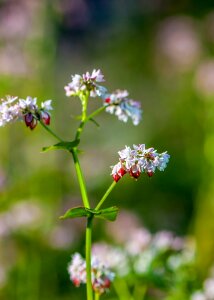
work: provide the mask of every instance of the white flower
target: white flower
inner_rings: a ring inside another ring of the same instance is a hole
[[[120,120],[124,122],[127,122],[130,117],[134,125],[138,125],[141,120],[142,116],[142,111],[140,102],[127,98],[129,94],[126,90],[118,90],[111,94],[106,94],[104,100],[104,104],[106,107],[106,112],[110,113],[111,114],[115,114],[118,118]]]
[[[51,100],[47,100],[41,104],[41,108],[38,107],[37,102],[37,98],[33,98],[29,96],[25,99],[18,99],[18,97],[6,96],[6,99],[2,99],[0,103],[0,126],[4,126],[7,123],[13,122],[19,119],[19,120],[23,120],[28,128],[33,129],[36,127],[38,119],[39,120],[41,120],[44,124],[49,125],[50,123],[50,116],[48,112],[46,112],[52,109],[51,102]]]
[[[71,281],[73,282],[75,286],[78,286],[82,283],[86,283],[86,264],[85,262],[79,253],[75,253],[72,257],[72,258],[71,262],[68,267],[68,272],[70,276]]]
[[[114,273],[109,270],[97,257],[93,256],[92,255],[91,266],[91,270],[92,284],[93,288],[97,293],[101,294],[105,292],[109,289],[110,285],[114,278]],[[78,287],[81,283],[85,284],[86,282],[86,263],[85,261],[79,253],[75,253],[72,257],[71,263],[69,264],[68,269],[71,281],[75,284],[74,285]]]
[[[191,296],[191,300],[207,300],[207,299],[204,294],[200,291],[198,291],[194,292]]]
[[[33,113],[35,113],[36,112],[38,108],[37,103],[37,98],[33,98],[29,96],[25,99],[27,100],[23,99],[19,99],[19,106],[21,110],[22,108],[23,112],[26,111]]]
[[[111,174],[116,182],[123,176],[128,172],[132,177],[137,178],[139,177],[141,173],[145,172],[150,178],[154,173],[157,167],[162,172],[166,167],[170,157],[166,152],[160,154],[153,148],[146,149],[144,143],[139,145],[133,145],[133,149],[127,146],[122,150],[118,152],[119,156],[119,163],[111,167],[113,172]]]
[[[53,110],[52,106],[51,105],[52,100],[46,100],[46,101],[41,103],[41,108],[46,111]]]
[[[106,88],[97,84],[98,82],[102,82],[104,81],[104,77],[100,70],[96,70],[94,69],[90,75],[89,71],[82,75],[76,74],[73,76],[71,76],[72,80],[69,84],[65,86],[65,88],[66,96],[70,97],[71,96],[77,96],[83,94],[89,93],[91,97],[102,96],[107,92]]]
[[[1,100],[0,105],[0,126],[4,126],[6,124],[17,120],[20,115],[20,108],[18,104],[14,102],[17,100],[17,97],[6,96],[6,100],[4,99]]]
[[[205,280],[204,285],[204,292],[208,300],[213,300],[214,298],[214,278],[209,278]]]

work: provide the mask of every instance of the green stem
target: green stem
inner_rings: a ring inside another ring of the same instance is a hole
[[[100,294],[99,293],[95,293],[95,300],[99,300],[100,298]]]
[[[87,194],[85,181],[83,175],[78,158],[78,156],[75,148],[70,152],[72,153],[75,166],[78,179],[79,184],[82,197],[83,203],[86,208],[90,208],[89,202]]]
[[[119,279],[119,278],[114,280],[114,288],[118,297],[119,300],[133,300],[133,298],[130,293],[129,290],[128,286],[125,280],[123,279]]]
[[[93,112],[87,117],[86,121],[88,121],[93,118],[98,114],[104,110],[105,110],[107,106],[103,106],[99,108]]]
[[[92,232],[92,222],[93,218],[91,217],[90,216],[87,220],[86,237],[86,262],[87,284],[87,300],[93,300],[92,279],[91,281],[91,250]]]
[[[40,123],[46,131],[47,131],[58,140],[61,142],[63,142],[63,140],[59,137],[47,126],[40,120],[39,123],[40,121]]]
[[[102,205],[108,196],[114,188],[116,186],[116,182],[114,180],[107,190],[99,202],[95,208],[95,210],[98,210]]]

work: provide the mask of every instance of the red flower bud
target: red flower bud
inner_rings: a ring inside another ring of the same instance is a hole
[[[34,117],[33,119],[29,126],[32,131],[37,125],[37,121]]]
[[[111,99],[110,98],[106,98],[105,101],[105,103],[109,104],[111,101]]]
[[[121,177],[122,177],[127,173],[125,169],[124,168],[120,168],[118,171],[118,175]]]
[[[134,172],[131,170],[129,172],[130,176],[137,179],[139,177],[141,173],[140,171]]]
[[[154,172],[150,171],[148,171],[147,174],[150,178],[151,177],[154,175]]]
[[[41,118],[44,124],[46,125],[50,125],[50,116],[47,112],[43,111],[41,113]]]
[[[121,176],[120,176],[116,173],[112,175],[113,178],[115,182],[118,182],[121,178]]]
[[[24,117],[24,120],[27,127],[29,127],[31,123],[32,122],[34,117],[33,116],[31,113],[27,113]]]

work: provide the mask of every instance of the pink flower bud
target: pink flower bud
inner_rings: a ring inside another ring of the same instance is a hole
[[[34,117],[33,119],[29,126],[32,131],[37,125],[37,121]]]
[[[29,127],[31,123],[33,120],[33,115],[31,113],[27,113],[24,117],[24,120],[27,127]]]
[[[46,125],[50,125],[50,116],[46,111],[42,111],[41,114],[41,118],[44,124]]]

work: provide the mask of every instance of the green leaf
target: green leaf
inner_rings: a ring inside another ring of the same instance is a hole
[[[96,218],[99,218],[104,219],[110,221],[115,221],[118,213],[118,207],[114,206],[109,208],[99,210],[91,209],[83,207],[75,207],[70,209],[62,216],[59,218],[62,219],[74,218],[83,217],[88,217],[92,216]]]
[[[57,144],[51,146],[45,147],[42,148],[42,152],[46,152],[50,150],[57,150],[62,149],[70,151],[74,148],[79,144],[80,140],[73,140],[75,141],[67,142],[65,141],[57,143]]]
[[[99,123],[94,119],[93,118],[89,118],[90,121],[94,123],[97,127],[100,127]]]
[[[95,217],[103,219],[110,221],[115,221],[117,217],[118,211],[119,211],[118,207],[114,206],[113,207],[109,207],[109,208],[102,209],[96,212],[99,212],[99,214],[96,214]]]
[[[60,216],[60,219],[77,218],[80,217],[87,217],[91,216],[91,213],[84,207],[75,207],[73,208],[72,208],[67,211],[66,212],[63,216]]]

